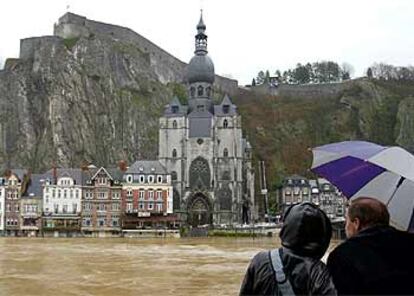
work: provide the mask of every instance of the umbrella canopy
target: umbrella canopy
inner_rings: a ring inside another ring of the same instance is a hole
[[[361,141],[347,141],[345,142],[335,143],[322,146],[312,149],[313,155],[313,161],[311,170],[327,179],[339,189],[347,198],[352,199],[363,196],[376,198],[386,204],[390,213],[391,223],[398,228],[406,230],[410,230],[414,229],[414,156],[405,150],[399,147],[385,147],[372,143]]]

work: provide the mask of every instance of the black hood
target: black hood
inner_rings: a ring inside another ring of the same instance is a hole
[[[332,229],[330,221],[326,214],[315,205],[308,202],[294,205],[288,208],[284,216],[284,222],[280,233],[280,237],[282,242],[282,246],[289,249],[297,255],[311,257],[319,259],[324,255],[329,245],[332,234]]]

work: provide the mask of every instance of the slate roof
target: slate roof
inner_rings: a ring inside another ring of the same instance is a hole
[[[307,187],[309,186],[309,182],[308,179],[302,176],[298,175],[295,175],[297,174],[286,177],[283,181],[283,185],[285,186],[296,187]],[[289,183],[289,179],[290,180],[292,181],[290,185]],[[304,180],[304,182],[301,181]]]
[[[184,105],[182,105],[179,101],[179,99],[175,96],[170,103],[165,106],[164,115],[164,116],[169,117],[179,117],[184,116],[187,114],[188,110],[188,106]],[[176,113],[173,113],[172,108],[174,106],[178,107],[178,109]]]
[[[44,180],[44,175],[42,174],[32,174],[31,177],[29,185],[24,196],[21,197],[24,198],[31,198],[35,197],[40,198],[43,196],[43,190],[42,183]]]
[[[66,177],[64,176],[70,177],[75,180],[75,185],[83,185],[86,180],[88,174],[89,174],[87,170],[87,174],[79,168],[56,168],[57,178]],[[45,173],[44,176],[45,179],[49,179],[52,183],[54,182],[53,177],[53,169],[51,169]],[[88,170],[91,171],[92,169]]]
[[[196,137],[198,138],[207,137],[211,137],[212,119],[213,115],[210,112],[206,111],[197,111],[195,110],[188,115],[189,121],[189,137],[192,138]]]
[[[233,116],[237,115],[237,108],[231,101],[227,94],[223,97],[221,104],[217,105],[214,106],[214,114],[217,116]],[[224,108],[222,107],[226,105],[229,106],[228,112],[226,113],[224,113]]]
[[[132,164],[125,173],[126,174],[167,174],[167,172],[164,166],[157,160],[139,160]]]

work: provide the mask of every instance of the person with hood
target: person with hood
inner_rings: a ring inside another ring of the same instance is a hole
[[[329,245],[332,233],[331,223],[326,214],[315,205],[309,202],[305,202],[289,207],[285,212],[280,236],[282,247],[275,250],[259,252],[251,261],[247,269],[240,291],[240,295],[336,295],[336,291],[326,265],[320,260],[325,253]]]

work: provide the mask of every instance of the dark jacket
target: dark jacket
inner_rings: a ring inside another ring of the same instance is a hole
[[[405,294],[414,295],[414,235],[404,232],[399,231],[391,227],[385,226],[379,226],[366,229],[342,243],[333,251],[329,255],[327,264],[332,276],[339,295],[359,295],[363,294],[380,295],[397,295]]]
[[[323,212],[313,205],[307,203],[303,203],[292,207],[285,215],[284,224],[280,233],[283,248],[281,256],[285,274],[289,280],[296,295],[335,295],[337,294],[326,266],[320,260],[329,245],[331,234],[331,225],[329,220]],[[251,261],[241,286],[240,295],[280,295],[272,266],[269,251],[258,253]]]

